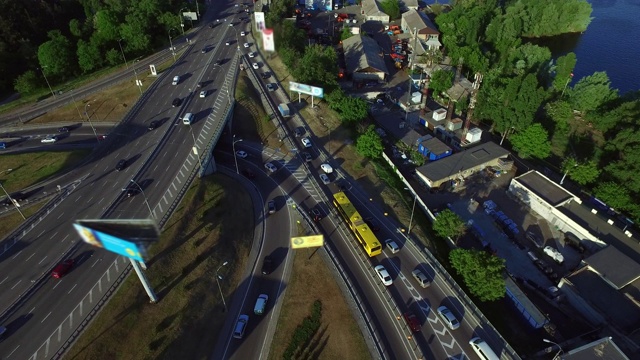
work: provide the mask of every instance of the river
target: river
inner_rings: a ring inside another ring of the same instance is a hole
[[[586,0],[593,6],[592,21],[585,32],[581,34],[570,34],[543,39],[535,43],[549,47],[552,52],[554,58],[572,51],[576,54],[577,62],[574,72],[573,84],[583,77],[590,75],[597,71],[605,71],[611,80],[612,88],[618,89],[621,94],[631,91],[640,90],[640,67],[635,62],[640,60],[640,0]],[[440,4],[448,2],[440,0]],[[428,1],[429,5],[435,1]]]

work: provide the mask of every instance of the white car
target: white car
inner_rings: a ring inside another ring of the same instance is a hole
[[[233,27],[234,26],[233,22],[230,22],[229,25],[229,27]]]
[[[249,48],[250,47],[249,43],[244,43],[244,45],[242,45],[246,48]]]
[[[246,36],[246,35],[245,31],[241,31],[240,35],[242,36]]]
[[[266,162],[264,166],[268,171],[272,173],[276,171],[277,171],[277,167],[272,163],[270,162]]]
[[[377,272],[376,273],[386,287],[392,285],[393,281],[391,277],[388,272],[383,265],[378,265],[373,269]]]
[[[236,151],[236,156],[243,159],[247,157],[248,155],[245,151],[239,150],[240,151]]]
[[[321,166],[320,166],[323,171],[328,174],[334,172],[330,164],[324,163],[325,164],[321,164]]]
[[[55,136],[48,136],[41,140],[41,143],[55,143],[57,141],[57,137]]]
[[[225,43],[226,45],[230,45],[230,41],[226,41]]]
[[[254,58],[255,57],[255,53],[253,52],[251,52],[248,54],[249,58]]]
[[[396,242],[391,239],[388,239],[384,241],[387,246],[391,251],[394,254],[400,251],[400,249]]]
[[[552,258],[553,260],[559,264],[563,264],[564,259],[563,255],[557,250],[554,248],[550,246],[545,246],[543,250],[545,254]]]
[[[319,177],[323,184],[327,185],[331,183],[331,181],[329,177],[325,174],[320,174]]]
[[[257,70],[259,69],[259,65],[257,63],[253,63],[252,65],[253,69]]]
[[[302,143],[304,147],[308,148],[312,147],[312,144],[309,138],[305,137],[301,139],[301,143]]]
[[[437,308],[437,313],[448,328],[452,330],[459,328],[460,324],[459,322],[453,313],[445,306],[441,306]]]
[[[203,90],[199,93],[199,97],[201,98],[205,98],[207,94],[207,90]]]
[[[425,288],[430,286],[430,282],[426,275],[421,271],[418,269],[416,269],[412,271],[412,275],[415,280],[419,283],[422,288]]]

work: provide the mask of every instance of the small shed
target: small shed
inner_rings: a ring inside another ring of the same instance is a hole
[[[452,153],[452,149],[440,140],[434,137],[430,137],[421,141],[418,145],[418,152],[432,161],[438,160],[451,155]]]

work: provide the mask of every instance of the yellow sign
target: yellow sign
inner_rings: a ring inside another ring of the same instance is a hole
[[[295,237],[291,238],[291,248],[294,249],[314,247],[320,247],[324,245],[324,235],[313,235],[311,236],[299,237]]]

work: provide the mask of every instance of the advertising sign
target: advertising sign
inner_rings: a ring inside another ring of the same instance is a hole
[[[301,93],[309,95],[316,97],[323,98],[323,89],[321,88],[310,86],[311,85],[302,84],[294,82],[290,82],[290,90],[292,91]]]
[[[299,237],[295,237],[291,238],[291,248],[294,249],[305,248],[316,247],[320,247],[324,245],[324,235],[313,235],[311,236]]]
[[[159,236],[158,230],[154,222],[148,219],[140,220],[102,220],[78,220],[73,225],[78,233],[85,242],[92,245],[138,261],[143,261],[144,252],[145,246],[157,240]]]
[[[261,32],[262,30],[266,28],[265,21],[265,17],[264,12],[256,12],[254,13],[256,25],[257,30]]]
[[[273,33],[273,29],[263,29],[262,32],[263,46],[265,51],[275,51],[275,46]]]

